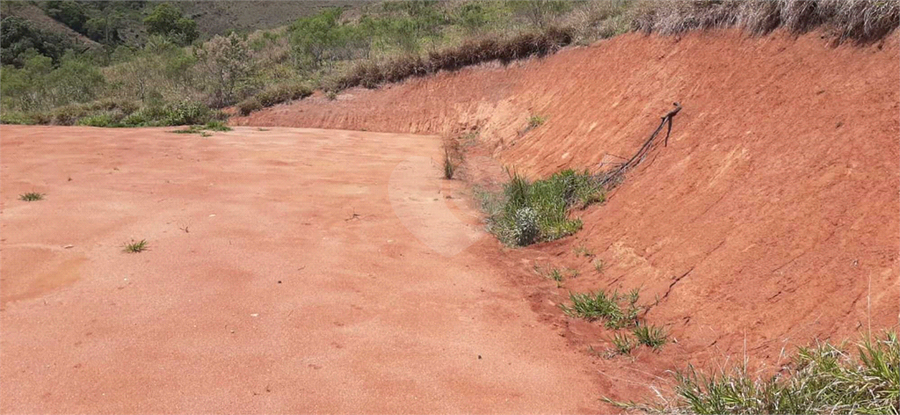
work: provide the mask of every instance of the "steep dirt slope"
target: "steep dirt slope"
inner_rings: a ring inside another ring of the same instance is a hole
[[[331,102],[318,97],[233,120],[237,124],[306,126],[455,135],[478,129],[481,142],[500,162],[538,178],[566,167],[600,169],[601,161],[632,154],[677,100],[685,109],[676,117],[671,142],[628,178],[607,203],[581,212],[586,227],[575,237],[531,249],[511,251],[496,259],[512,264],[524,284],[533,286],[532,302],[576,344],[603,346],[601,328],[561,318],[554,307],[568,292],[606,287],[641,288],[645,299],[660,298],[646,319],[666,326],[678,343],[667,346],[659,355],[641,354],[635,363],[609,363],[636,369],[648,384],[667,367],[681,367],[687,362],[720,362],[747,354],[773,366],[784,362],[779,353],[818,338],[847,339],[868,328],[896,327],[898,315],[898,246],[898,184],[898,121],[900,76],[897,35],[878,45],[833,47],[815,33],[796,38],[780,34],[757,39],[732,31],[695,33],[679,38],[628,34],[590,47],[565,50],[549,58],[502,67],[491,65],[409,81],[377,90],[352,89]],[[533,262],[548,261],[579,268],[582,274],[561,289],[526,273]],[[573,247],[584,244],[607,264],[602,274],[595,273],[587,258],[574,256]],[[546,116],[545,125],[521,135],[530,115]]]

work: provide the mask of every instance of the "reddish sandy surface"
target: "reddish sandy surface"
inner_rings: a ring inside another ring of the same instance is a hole
[[[2,126],[2,244],[2,296],[0,358],[2,413],[535,413],[574,413],[598,411],[600,392],[589,356],[577,352],[540,320],[513,279],[492,259],[498,255],[498,244],[480,230],[477,216],[459,194],[463,184],[440,180],[440,141],[437,137],[285,128],[242,128],[208,137],[170,133],[168,129],[114,129]],[[149,240],[149,250],[135,254],[122,252],[125,241]],[[30,191],[45,193],[44,201],[18,201],[18,194]]]
[[[520,286],[531,286],[531,304],[581,351],[590,346],[605,351],[610,333],[595,324],[564,318],[554,305],[565,300],[569,291],[641,288],[644,305],[658,302],[647,315],[647,321],[664,326],[678,343],[668,345],[659,353],[640,352],[633,360],[620,358],[598,363],[601,367],[602,390],[613,397],[642,399],[654,394],[647,386],[667,384],[665,370],[682,368],[689,362],[711,367],[755,358],[764,370],[778,370],[795,347],[824,339],[853,340],[869,329],[897,328],[900,305],[900,196],[900,49],[896,33],[874,46],[834,45],[816,33],[795,37],[780,33],[760,38],[733,31],[708,31],[673,38],[631,34],[504,67],[494,64],[412,80],[374,90],[354,89],[341,93],[334,102],[320,96],[232,120],[237,124],[306,126],[440,134],[453,137],[475,132],[483,150],[506,165],[537,178],[565,168],[603,170],[603,164],[633,154],[676,100],[685,108],[675,119],[671,139],[617,189],[606,204],[575,213],[584,220],[584,229],[572,238],[506,254],[510,269],[519,268]],[[549,263],[580,270],[580,275],[560,287],[533,274],[530,267]],[[522,134],[532,114],[546,118],[542,126]],[[575,254],[578,246],[596,253],[595,259]],[[603,273],[593,269],[593,259],[603,260]],[[636,389],[626,390],[621,379],[633,381]]]

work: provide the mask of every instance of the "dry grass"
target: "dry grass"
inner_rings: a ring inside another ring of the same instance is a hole
[[[366,61],[356,64],[348,71],[334,80],[330,89],[337,90],[358,86],[373,88],[384,83],[397,82],[410,77],[427,75],[443,70],[453,71],[471,65],[498,60],[505,64],[516,60],[534,56],[543,56],[571,43],[573,38],[571,29],[552,27],[539,32],[531,32],[509,37],[494,36],[468,40],[457,46],[431,52],[424,56],[413,54],[404,55],[382,62]]]
[[[677,0],[664,2],[641,0],[632,7],[632,29],[648,33],[675,34],[691,30],[730,27],[736,26],[756,35],[766,34],[778,28],[783,28],[793,33],[804,33],[820,27],[833,36],[837,42],[851,40],[861,44],[881,40],[900,25],[900,2],[879,0],[823,0],[817,1],[797,0],[747,1],[728,0],[718,1],[699,1]]]

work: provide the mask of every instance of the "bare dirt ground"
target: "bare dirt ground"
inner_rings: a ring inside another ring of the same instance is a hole
[[[459,195],[462,185],[440,180],[440,139],[424,136],[284,128],[261,129],[245,127],[207,137],[169,133],[169,129],[112,129],[1,126],[2,136],[2,288],[0,359],[2,413],[278,413],[589,412],[598,410],[599,387],[589,357],[572,349],[540,320],[516,285],[494,262],[499,246],[480,231],[476,216]],[[149,240],[149,250],[134,254],[122,252],[125,241]],[[46,194],[45,200],[28,203],[16,198],[28,190]]]

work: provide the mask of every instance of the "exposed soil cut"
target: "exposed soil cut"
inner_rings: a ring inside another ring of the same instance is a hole
[[[685,108],[675,119],[670,143],[632,173],[606,204],[575,213],[584,219],[585,229],[572,238],[532,248],[507,252],[497,259],[518,270],[521,285],[532,285],[531,304],[579,348],[610,346],[602,338],[610,334],[595,325],[563,318],[554,305],[566,299],[567,292],[606,288],[641,288],[644,301],[660,300],[646,316],[649,321],[666,326],[677,343],[666,346],[660,354],[640,353],[633,363],[624,358],[602,362],[603,394],[623,399],[653,396],[646,386],[666,384],[664,370],[684,367],[689,362],[712,367],[750,357],[765,370],[776,370],[793,348],[819,339],[850,340],[868,329],[896,328],[900,304],[898,199],[900,79],[899,39],[894,34],[876,46],[833,46],[817,32],[795,38],[779,32],[761,39],[730,30],[665,37],[632,34],[505,67],[494,64],[413,80],[375,90],[352,89],[332,101],[314,98],[233,120],[237,124],[306,126],[440,134],[453,137],[477,130],[483,147],[503,164],[540,178],[567,167],[601,170],[604,163],[632,155],[676,100]],[[582,274],[560,289],[530,272],[532,265],[546,262],[579,269]],[[574,248],[583,244],[607,264],[602,274],[595,271],[589,258],[576,256]],[[544,125],[522,133],[533,114],[546,118]]]

